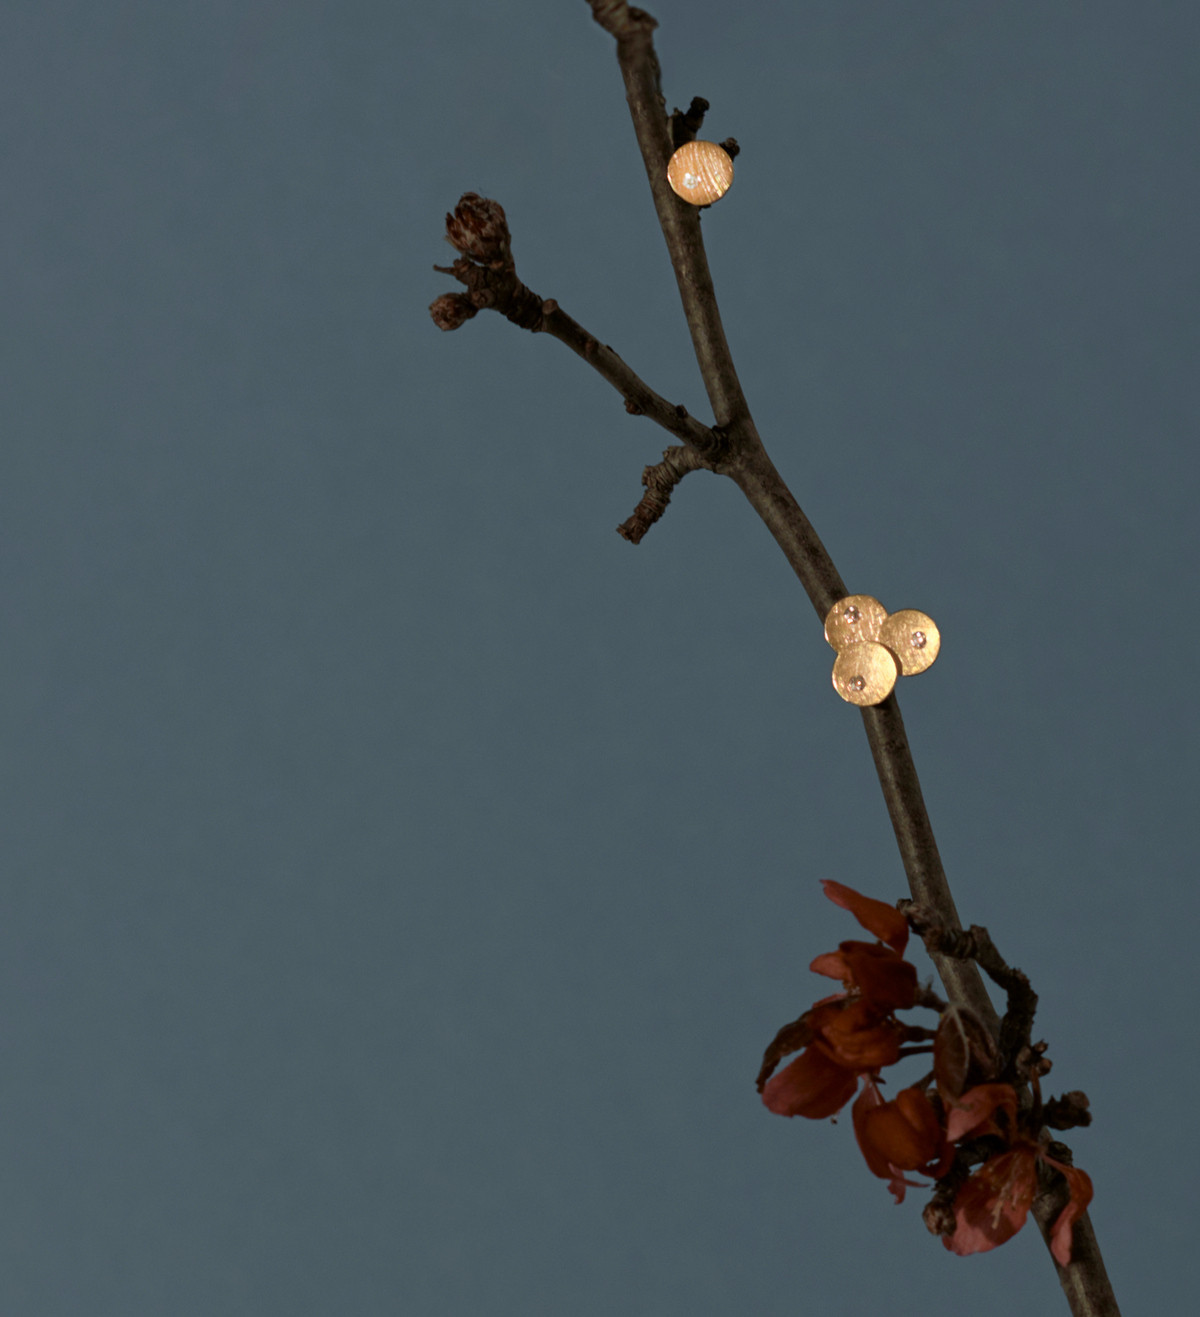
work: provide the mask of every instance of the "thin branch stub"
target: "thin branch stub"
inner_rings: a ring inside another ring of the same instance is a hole
[[[645,467],[642,476],[642,483],[646,491],[634,512],[616,531],[632,544],[638,544],[652,525],[663,515],[677,484],[690,470],[711,469],[709,464],[695,449],[685,446],[674,446],[665,450],[661,463]]]

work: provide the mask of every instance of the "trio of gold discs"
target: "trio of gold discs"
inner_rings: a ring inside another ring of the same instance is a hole
[[[839,600],[828,613],[825,622],[825,639],[837,652],[832,675],[833,686],[842,699],[859,706],[876,705],[888,697],[900,675],[909,676],[923,672],[934,662],[940,649],[940,631],[931,617],[917,610],[905,609],[889,615],[879,600],[867,595],[852,595]]]

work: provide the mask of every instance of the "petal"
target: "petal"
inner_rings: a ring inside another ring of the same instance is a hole
[[[1085,1212],[1092,1199],[1094,1191],[1090,1177],[1083,1171],[1046,1156],[1042,1159],[1061,1172],[1066,1179],[1070,1193],[1069,1200],[1059,1213],[1051,1232],[1051,1253],[1061,1266],[1067,1266],[1071,1259],[1073,1225]]]
[[[957,1142],[972,1133],[994,1133],[1007,1137],[1015,1122],[1016,1094],[1011,1085],[998,1083],[975,1086],[958,1098],[948,1101],[947,1136],[951,1142]],[[999,1111],[1005,1118],[1003,1124],[997,1122],[994,1117]]]
[[[891,1102],[869,1105],[860,1097],[854,1108],[855,1131],[862,1151],[871,1169],[883,1178],[891,1178],[896,1170],[922,1170],[941,1156],[944,1139],[935,1110],[921,1087],[911,1087],[901,1091]]]
[[[800,1050],[812,1041],[812,1031],[809,1021],[810,1012],[806,1012],[801,1017],[780,1029],[765,1051],[762,1064],[756,1082],[757,1088],[761,1095],[765,1084],[784,1057]]]
[[[912,1086],[899,1092],[895,1101],[898,1109],[903,1116],[907,1127],[905,1138],[912,1161],[906,1163],[893,1156],[894,1163],[906,1169],[917,1169],[925,1166],[941,1155],[945,1139],[937,1112],[922,1086]]]
[[[971,1010],[961,1005],[952,1004],[943,1011],[937,1027],[934,1045],[934,1069],[939,1090],[945,1098],[956,1099],[974,1082],[986,1082],[1000,1070],[1000,1059],[996,1043],[988,1029]]]
[[[904,1026],[890,1016],[882,1015],[871,1002],[853,1001],[835,1014],[814,1021],[815,1045],[821,1048],[837,1063],[850,1069],[875,1071],[897,1062],[906,1032]]]
[[[867,1132],[870,1114],[882,1107],[885,1101],[878,1089],[874,1077],[868,1076],[852,1108],[852,1118],[856,1139],[869,1168],[877,1177],[890,1180],[892,1174],[885,1159]]]
[[[763,1103],[774,1113],[787,1116],[803,1116],[813,1119],[823,1119],[837,1113],[854,1094],[858,1080],[855,1072],[839,1065],[818,1049],[809,1047],[765,1085],[762,1094]]]
[[[889,945],[898,953],[902,953],[907,943],[909,932],[906,918],[894,907],[876,899],[865,897],[853,889],[833,880],[823,880],[822,884],[825,894],[831,901],[852,913],[859,923],[881,941]]]
[[[840,951],[824,953],[813,960],[809,967],[811,972],[846,982],[849,978],[849,970],[843,953]]]
[[[877,943],[847,942],[840,945],[839,952],[851,985],[874,1004],[888,1011],[908,1009],[914,1005],[918,983],[917,969],[890,948]]]
[[[956,1229],[952,1235],[942,1237],[946,1247],[957,1254],[966,1255],[989,1250],[1007,1241],[1022,1228],[1037,1190],[1036,1162],[1038,1150],[1032,1145],[1022,1145],[991,1158],[962,1185],[955,1199]]]

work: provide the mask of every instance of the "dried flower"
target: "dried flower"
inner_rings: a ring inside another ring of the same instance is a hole
[[[1070,1194],[1051,1231],[1051,1253],[1060,1265],[1066,1266],[1071,1260],[1072,1227],[1091,1201],[1094,1186],[1087,1174],[1048,1155],[1043,1147],[1031,1139],[1021,1139],[1006,1151],[991,1157],[961,1186],[954,1201],[955,1233],[942,1237],[946,1247],[960,1256],[991,1250],[1014,1236],[1022,1227],[1038,1190],[1038,1162],[1044,1162],[1064,1174]]]
[[[905,1177],[914,1171],[939,1181],[924,1220],[957,1255],[987,1251],[1005,1242],[1021,1229],[1039,1189],[1039,1171],[1049,1167],[1064,1176],[1069,1196],[1050,1233],[1051,1251],[1061,1266],[1071,1261],[1072,1229],[1093,1196],[1090,1177],[1063,1160],[1061,1147],[1050,1143],[1043,1124],[1064,1128],[1088,1122],[1087,1096],[1076,1092],[1042,1105],[1039,1078],[1049,1070],[1044,1044],[1024,1044],[1007,1070],[991,1031],[965,1007],[942,1005],[937,1032],[901,1023],[894,1013],[917,1004],[917,975],[903,956],[908,936],[908,920],[898,910],[833,881],[824,882],[825,896],[850,912],[879,942],[848,941],[811,961],[812,971],[840,981],[845,991],[822,999],[778,1033],[765,1052],[757,1083],[765,1105],[776,1114],[822,1119],[834,1115],[859,1091],[852,1110],[856,1139],[871,1172],[886,1181],[898,1204],[918,1182]],[[917,1052],[933,1052],[933,1067],[923,1080],[886,1102],[879,1089],[881,1069]],[[1030,1085],[1034,1101],[1022,1107],[1018,1088]],[[985,930],[971,929],[972,947],[989,940]],[[801,1053],[775,1075],[783,1057]],[[988,1158],[968,1177],[967,1165]],[[1008,980],[1027,979],[1005,969]]]
[[[900,1059],[902,1045],[912,1032],[893,1015],[895,1010],[913,1006],[918,980],[915,968],[901,958],[908,935],[907,923],[897,910],[834,881],[823,883],[826,897],[850,911],[867,930],[888,943],[842,942],[838,950],[815,958],[810,967],[814,972],[841,980],[846,991],[818,1002],[798,1020],[781,1030],[766,1051],[758,1082],[764,1105],[777,1114],[822,1119],[835,1113],[855,1094],[860,1076],[873,1074]],[[767,1082],[782,1057],[802,1048],[802,1054]]]
[[[823,880],[821,885],[827,898],[852,914],[862,926],[899,954],[903,954],[908,940],[909,932],[907,920],[896,908],[876,899],[864,896],[848,886],[832,880]]]
[[[867,1164],[874,1174],[888,1181],[897,1203],[903,1201],[906,1186],[919,1187],[918,1183],[904,1179],[903,1171],[917,1171],[939,1180],[953,1165],[954,1150],[942,1127],[939,1113],[921,1085],[913,1086],[900,1091],[895,1099],[885,1102],[874,1080],[869,1078],[853,1108],[853,1120],[856,1137]]]

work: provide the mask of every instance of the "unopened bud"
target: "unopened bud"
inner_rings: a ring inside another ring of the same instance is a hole
[[[428,309],[436,326],[443,331],[455,330],[468,320],[477,314],[477,309],[466,294],[456,293],[448,293],[437,297]]]
[[[498,268],[511,263],[510,236],[503,207],[497,202],[474,193],[466,193],[460,199],[453,214],[446,213],[446,238],[458,251],[474,260]]]

